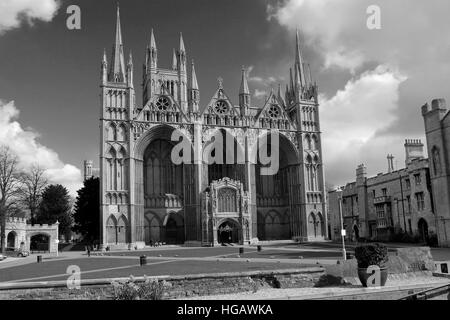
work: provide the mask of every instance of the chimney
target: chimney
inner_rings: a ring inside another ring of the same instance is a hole
[[[394,157],[391,153],[391,155],[388,154],[387,156],[388,166],[388,173],[392,173],[394,170]]]
[[[407,166],[414,160],[418,159],[422,159],[424,158],[423,149],[424,145],[421,141],[420,139],[407,139],[404,144],[405,150],[405,165]]]

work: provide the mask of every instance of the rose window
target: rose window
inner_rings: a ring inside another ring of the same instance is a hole
[[[215,112],[219,114],[223,114],[227,113],[228,109],[228,104],[224,101],[222,100],[220,100],[216,102],[215,108]]]
[[[170,102],[168,98],[163,96],[161,97],[159,97],[156,102],[156,107],[160,110],[167,110],[170,106]]]
[[[268,111],[268,114],[270,118],[278,118],[280,115],[280,110],[278,106],[274,105],[270,106],[270,107]]]

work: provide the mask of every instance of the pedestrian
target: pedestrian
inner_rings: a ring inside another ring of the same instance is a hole
[[[87,249],[87,253],[88,257],[90,257],[91,247],[88,243]]]

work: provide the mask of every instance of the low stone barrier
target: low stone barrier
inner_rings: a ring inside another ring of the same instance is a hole
[[[395,280],[400,279],[414,278],[424,276],[432,276],[434,271],[436,270],[436,266],[431,254],[431,251],[429,247],[409,247],[407,248],[399,248],[389,255],[389,259],[386,265],[389,273],[388,280],[391,279]],[[326,265],[325,267],[327,275],[335,277],[345,283],[346,282],[350,284],[360,284],[358,276],[357,260],[355,258],[345,261],[339,261],[339,264],[333,265]]]
[[[270,271],[259,271],[224,273],[175,276],[158,276],[150,278],[167,281],[168,285],[164,298],[169,299],[198,296],[243,292],[253,292],[263,288],[300,288],[316,286],[320,279],[324,274],[324,269],[319,267],[305,268]],[[0,299],[108,299],[112,298],[112,281],[124,281],[130,278],[118,278],[114,279],[103,279],[81,280],[81,289],[69,290],[66,285],[66,281],[57,281],[22,283],[0,283]],[[134,281],[139,282],[145,281],[144,277],[135,277]]]

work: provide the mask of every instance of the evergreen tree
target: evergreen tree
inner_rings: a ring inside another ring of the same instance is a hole
[[[84,186],[78,191],[78,195],[76,199],[73,215],[74,224],[73,231],[80,233],[87,239],[91,241],[99,240],[100,222],[100,193],[99,195],[100,182],[99,178],[91,178],[84,181]]]
[[[64,235],[66,236],[70,234],[72,224],[70,200],[68,190],[64,186],[58,184],[58,185],[48,185],[43,192],[41,201],[36,219],[36,223],[41,224],[54,224],[57,220],[59,223],[59,235]]]

